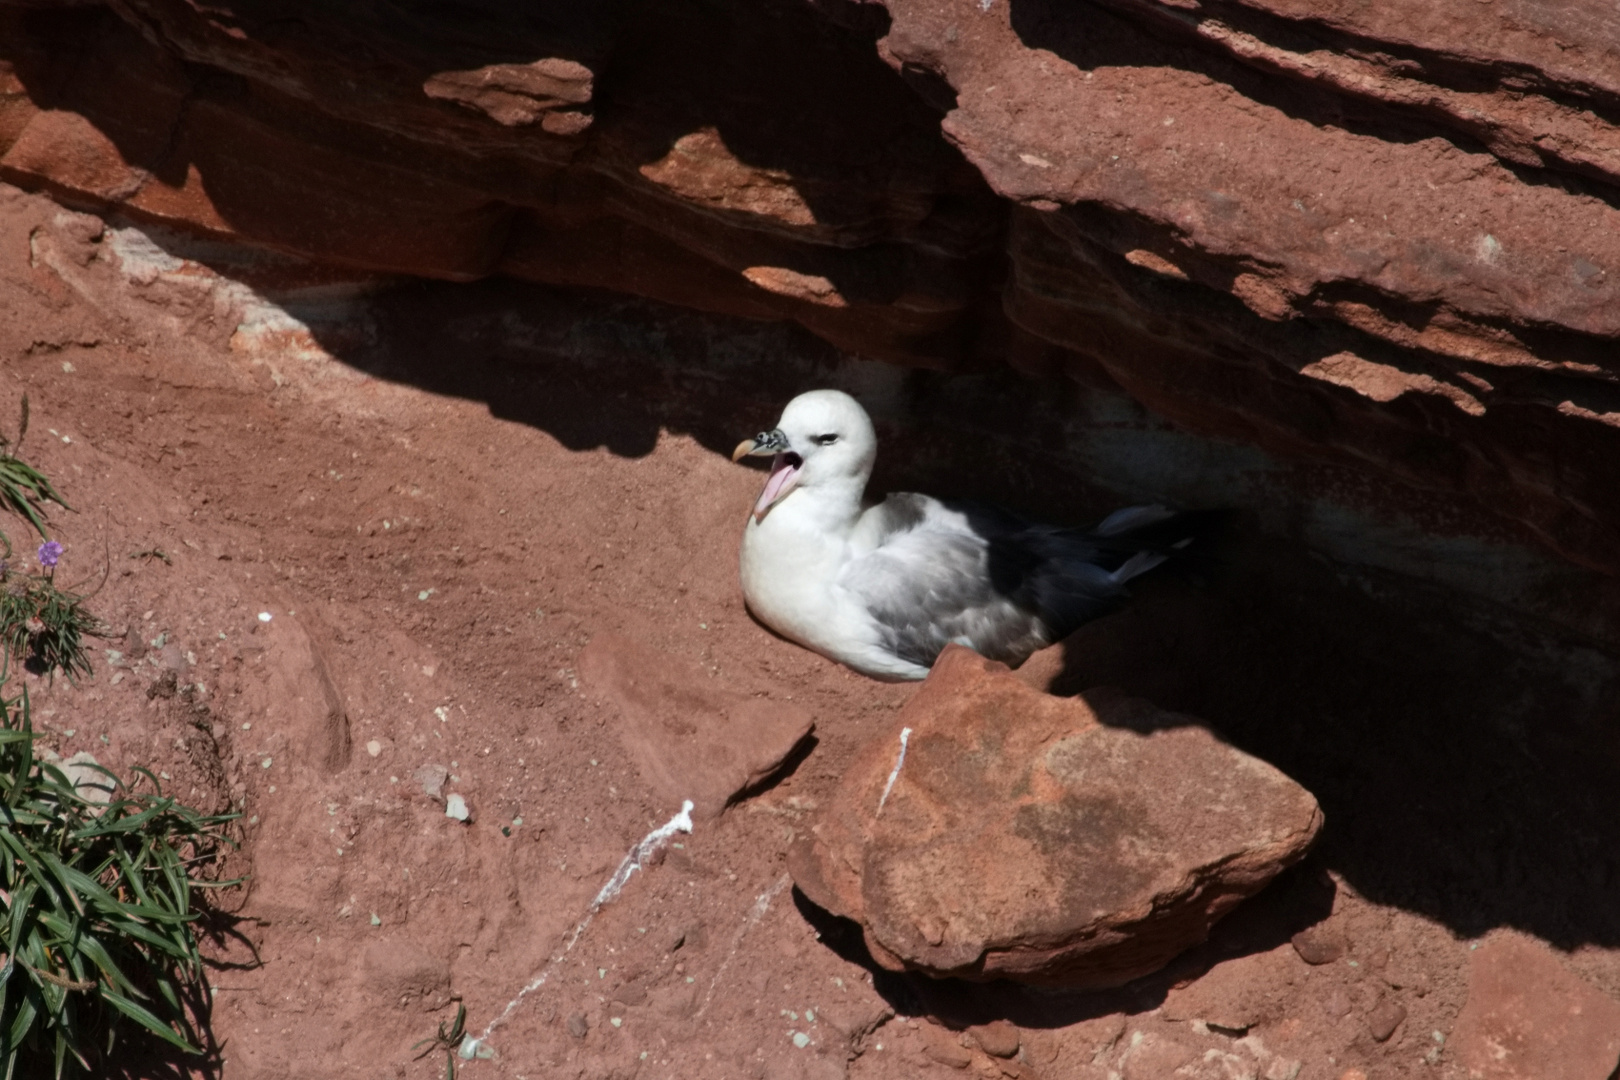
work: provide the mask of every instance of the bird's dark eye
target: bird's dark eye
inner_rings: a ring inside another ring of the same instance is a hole
[[[817,444],[823,446],[831,445],[837,441],[839,436],[833,433],[818,435],[813,437],[813,441]]]

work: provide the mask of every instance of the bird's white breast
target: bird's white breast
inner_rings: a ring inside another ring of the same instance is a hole
[[[874,677],[916,679],[926,674],[927,668],[899,658],[883,645],[883,633],[860,598],[839,583],[839,575],[852,557],[848,525],[828,532],[815,499],[807,498],[793,506],[797,493],[774,507],[762,522],[750,518],[741,544],[740,567],[743,592],[750,610],[762,622],[781,635]]]
[[[758,618],[780,634],[808,645],[821,644],[836,617],[836,601],[830,589],[848,553],[845,539],[819,532],[792,512],[791,499],[773,508],[762,522],[749,518],[741,547],[740,570],[745,600]]]

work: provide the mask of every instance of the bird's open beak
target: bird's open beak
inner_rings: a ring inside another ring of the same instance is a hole
[[[796,485],[803,462],[799,455],[792,452],[787,437],[779,429],[759,434],[754,439],[745,440],[737,446],[732,455],[733,461],[739,461],[746,456],[774,455],[769,476],[752,512],[756,521],[762,520],[769,509],[788,494]]]

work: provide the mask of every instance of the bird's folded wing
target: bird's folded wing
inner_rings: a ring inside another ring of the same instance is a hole
[[[904,660],[929,666],[945,644],[958,640],[993,658],[1018,660],[1047,642],[1038,612],[1020,601],[1028,567],[1008,569],[994,564],[1005,561],[1001,543],[993,554],[994,529],[973,521],[962,509],[919,495],[896,495],[871,510],[862,525],[871,548],[845,565],[836,582],[860,601],[887,639],[885,644]]]

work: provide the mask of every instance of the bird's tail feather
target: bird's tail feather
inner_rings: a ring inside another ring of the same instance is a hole
[[[1125,508],[1111,513],[1090,531],[1094,536],[1107,538],[1137,531],[1179,517],[1178,513],[1164,506],[1155,504]]]
[[[1157,551],[1143,550],[1132,555],[1109,575],[1112,582],[1121,585],[1135,577],[1145,573],[1164,563],[1171,556]]]

